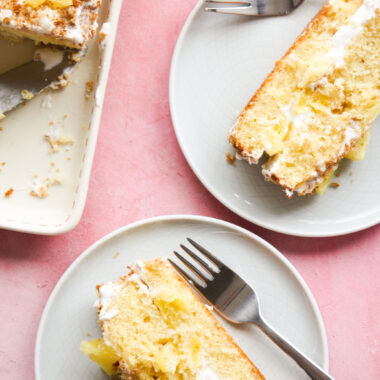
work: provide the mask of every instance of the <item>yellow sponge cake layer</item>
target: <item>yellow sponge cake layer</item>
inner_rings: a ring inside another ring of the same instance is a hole
[[[255,164],[265,153],[270,157],[263,167],[263,173],[266,178],[283,186],[289,198],[295,190],[300,195],[313,193],[318,185],[365,133],[380,111],[380,0],[330,0],[323,8],[276,66],[241,114],[231,132],[229,139],[241,157]]]
[[[205,306],[177,274],[166,259],[157,259],[149,262],[135,264],[129,274],[116,283],[109,283],[99,287],[99,318],[103,333],[103,340],[99,341],[83,342],[81,348],[111,376],[117,374],[121,379],[164,380],[174,379],[193,380],[209,379],[230,380],[249,380],[264,379],[260,373]]]
[[[35,0],[22,0],[18,1],[10,0],[0,0],[0,33],[6,37],[15,38],[29,38],[39,42],[66,46],[72,48],[83,48],[86,43],[89,39],[94,37],[97,27],[97,20],[98,12],[101,4],[101,0],[51,0],[47,1]]]

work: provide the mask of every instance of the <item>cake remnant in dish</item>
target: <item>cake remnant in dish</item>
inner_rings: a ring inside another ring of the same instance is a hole
[[[14,190],[13,188],[9,188],[4,194],[4,197],[9,197],[13,194]]]
[[[25,100],[29,100],[33,98],[34,96],[34,94],[29,91],[25,89],[23,91],[22,89],[21,95],[22,93],[22,98]]]
[[[51,152],[54,153],[59,151],[59,147],[63,145],[73,145],[75,141],[73,137],[72,136],[63,134],[62,126],[54,124],[51,124],[49,130],[44,136],[45,139],[48,143],[50,147]]]
[[[39,43],[48,44],[60,45],[71,48],[82,49],[89,40],[94,37],[97,27],[97,22],[98,12],[101,5],[101,0],[51,0],[47,1],[35,0],[0,0],[0,33],[9,38],[17,39],[22,38],[27,38],[32,39]]]
[[[103,332],[103,338],[81,342],[81,350],[97,363],[111,378],[126,379],[155,379],[159,380],[176,379],[203,380],[265,380],[256,367],[255,367],[202,302],[175,271],[167,259],[157,259],[149,261],[135,263],[129,267],[129,273],[118,281],[97,286],[98,299],[95,305],[98,309],[99,324]]]
[[[61,63],[63,61],[64,57],[64,51],[59,49],[56,49],[45,48],[41,49],[38,49],[35,51],[34,58],[35,61],[41,61],[44,65],[44,70],[46,71],[50,70]]]
[[[48,196],[49,194],[48,190],[50,186],[50,182],[49,179],[42,180],[37,177],[35,177],[31,185],[30,195],[39,198],[44,198]]]
[[[239,156],[253,164],[257,164],[262,157],[269,156],[268,160],[262,165],[262,172],[266,180],[274,182],[282,186],[287,196],[313,194],[344,157],[358,161],[364,157],[365,148],[368,144],[368,130],[380,111],[380,0],[334,0],[327,2],[323,8],[276,66],[242,112],[230,132],[229,140],[236,149]]]
[[[98,42],[100,46],[101,49],[104,50],[107,43],[107,38],[109,34],[110,30],[110,23],[108,22],[104,22],[100,30],[99,35]]]

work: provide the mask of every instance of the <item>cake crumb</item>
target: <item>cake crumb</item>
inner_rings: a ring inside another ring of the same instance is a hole
[[[92,335],[88,332],[87,331],[86,336],[91,337]]]
[[[15,189],[11,188],[9,189],[4,193],[4,197],[8,197],[11,196],[14,191],[14,190]]]
[[[340,184],[336,182],[333,182],[329,185],[334,188],[338,188],[340,185]]]
[[[236,155],[234,153],[232,156],[230,152],[226,152],[225,156],[226,158],[226,160],[229,164],[234,165],[236,159]]]
[[[50,185],[50,183],[48,179],[47,178],[44,182],[35,177],[35,179],[31,185],[31,190],[29,194],[32,196],[39,198],[46,198],[49,194],[48,189]]]
[[[59,146],[62,145],[74,145],[74,140],[72,136],[66,135],[61,134],[61,129],[57,127],[53,128],[50,128],[50,131],[44,135],[45,140],[47,141],[51,149],[51,152],[58,152],[59,150]]]
[[[4,166],[7,164],[4,162],[2,162],[1,165]]]
[[[60,174],[56,174],[52,179],[52,185],[62,185],[63,183],[63,176]]]
[[[34,94],[29,91],[25,89],[21,91],[22,98],[25,100],[29,100],[33,98],[34,96]]]
[[[115,259],[120,255],[120,252],[116,252],[113,256],[114,260]]]
[[[85,87],[86,85],[85,92],[85,100],[89,100],[90,96],[91,92],[92,93],[94,89],[94,85],[93,80],[90,80],[86,82]]]
[[[0,131],[3,131],[3,128],[4,127],[0,126]]]
[[[5,115],[4,114],[0,112],[0,120],[4,119],[5,117]]]
[[[349,175],[352,176],[353,175],[353,171],[350,171]]]

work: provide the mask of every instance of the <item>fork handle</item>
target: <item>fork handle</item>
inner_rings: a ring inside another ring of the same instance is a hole
[[[311,379],[316,380],[335,380],[317,365],[305,356],[283,337],[261,318],[255,321],[255,324],[275,343],[287,354],[294,359],[297,364],[308,374]]]

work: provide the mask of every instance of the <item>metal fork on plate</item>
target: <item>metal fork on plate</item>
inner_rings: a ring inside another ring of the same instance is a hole
[[[190,238],[187,238],[188,242],[200,252],[210,263],[206,261],[186,246],[181,244],[180,247],[203,269],[204,273],[196,266],[176,251],[174,253],[191,272],[190,274],[183,270],[169,258],[170,262],[197,294],[207,302],[213,305],[216,311],[224,318],[232,323],[241,324],[253,324],[257,326],[275,343],[286,353],[295,360],[298,365],[314,380],[332,380],[334,379],[309,359],[271,327],[263,318],[260,312],[258,298],[254,290],[238,275],[207,250]]]
[[[254,16],[279,16],[289,14],[301,4],[304,0],[228,0],[205,0],[204,2],[206,6],[205,11],[217,12],[220,13],[241,15]]]

